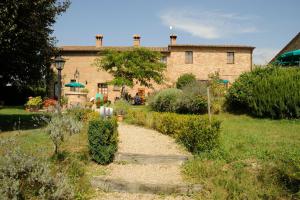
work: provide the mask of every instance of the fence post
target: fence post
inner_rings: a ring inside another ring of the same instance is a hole
[[[211,108],[210,93],[210,87],[207,87],[207,99],[208,97],[207,101],[208,111],[209,121],[211,124],[211,112],[210,108]]]

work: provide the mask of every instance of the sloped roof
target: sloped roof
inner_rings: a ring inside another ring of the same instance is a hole
[[[223,45],[215,45],[211,44],[213,45],[207,44],[175,44],[173,45],[169,45],[169,47],[188,47],[209,48],[241,48],[252,49],[256,48],[252,46],[240,45],[229,45],[231,44],[225,45],[227,44]]]
[[[100,47],[92,46],[62,46],[58,48],[64,52],[97,52],[109,49],[113,49],[118,51],[122,51],[131,50],[137,47],[129,46],[104,46]],[[171,47],[186,47],[205,48],[241,48],[252,49],[252,51],[255,47],[250,46],[238,45],[214,45],[198,44],[200,45],[192,44],[177,44],[173,45],[169,45],[168,47],[143,47],[154,51],[165,52],[169,52]]]
[[[268,63],[270,63],[274,62],[277,58],[279,56],[284,53],[288,51],[297,50],[295,49],[300,49],[300,31],[284,48],[276,54],[276,56]]]
[[[62,46],[60,47],[59,47],[61,51],[68,52],[68,51],[77,52],[85,52],[83,51],[92,52],[96,52],[105,50],[110,49],[116,50],[118,51],[122,51],[131,50],[137,47],[129,46],[105,46],[101,47],[91,46]],[[168,47],[143,47],[154,51],[164,52],[168,52]]]

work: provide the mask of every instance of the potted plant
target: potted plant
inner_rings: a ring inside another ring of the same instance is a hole
[[[124,100],[118,100],[114,105],[114,111],[117,117],[117,119],[119,122],[123,121],[124,117],[127,113],[128,109],[129,111],[129,106],[130,106],[128,102]]]

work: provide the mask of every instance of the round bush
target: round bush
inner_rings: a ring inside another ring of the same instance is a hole
[[[153,110],[160,112],[175,112],[176,110],[177,102],[180,98],[182,94],[182,91],[178,89],[172,88],[168,89],[165,89],[160,91],[150,100],[149,104]]]
[[[233,84],[229,90],[226,99],[227,104],[230,110],[235,111],[243,111],[258,117],[283,118],[300,118],[300,68],[290,68],[268,67],[256,69],[254,71],[242,74]]]
[[[177,80],[176,84],[176,88],[181,89],[185,87],[187,85],[191,83],[196,82],[196,78],[194,74],[188,73],[181,75]]]

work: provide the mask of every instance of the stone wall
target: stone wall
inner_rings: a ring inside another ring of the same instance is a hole
[[[252,50],[248,48],[226,48],[222,47],[216,48],[182,47],[173,47],[172,45],[170,53],[167,54],[167,69],[165,73],[166,80],[166,84],[162,85],[154,85],[154,89],[158,90],[164,87],[173,85],[181,74],[188,73],[194,73],[199,80],[207,80],[209,74],[218,71],[222,79],[226,79],[232,82],[243,72],[251,70],[252,62]],[[63,85],[70,82],[74,78],[74,74],[77,68],[79,76],[76,81],[84,84],[89,91],[87,97],[88,99],[95,96],[98,91],[97,87],[98,83],[105,83],[111,81],[113,77],[105,71],[98,71],[93,61],[99,56],[95,53],[89,52],[64,52],[63,56],[66,60],[64,68],[62,72]],[[108,85],[108,94],[109,100],[114,101],[115,97],[120,97],[120,90],[114,90],[114,85]],[[185,51],[193,51],[193,64],[185,64]],[[235,52],[235,60],[234,64],[227,64],[227,52]],[[133,97],[139,88],[144,88],[138,84],[131,88],[127,88],[127,90]],[[153,90],[145,88],[146,95],[149,93],[153,92]],[[63,87],[63,93],[71,90],[67,87]]]

